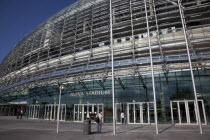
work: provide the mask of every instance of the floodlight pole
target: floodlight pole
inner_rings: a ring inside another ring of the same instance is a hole
[[[113,39],[112,24],[112,0],[110,0],[110,44],[111,52],[111,56],[112,64],[111,62],[112,66],[112,95],[113,111],[113,133],[115,136],[116,132],[116,119],[115,115],[116,117],[115,112],[115,95],[114,88],[115,90],[114,81],[114,54],[113,43]]]
[[[145,11],[146,17],[145,15],[147,26],[147,31],[148,43],[149,47],[150,59],[151,66],[152,80],[153,94],[154,102],[154,106],[155,120],[156,130],[156,134],[157,134],[159,133],[158,128],[157,112],[156,97],[155,83],[154,76],[154,70],[153,65],[152,54],[151,41],[150,36],[149,25],[148,20],[147,9],[147,5],[146,0],[144,0],[145,7]]]
[[[59,119],[60,113],[60,104],[61,98],[61,94],[63,87],[63,85],[60,85],[59,87],[60,91],[59,96],[59,103],[57,113],[57,133],[59,133],[59,123],[60,117]]]
[[[196,108],[195,111],[197,115],[198,119],[199,129],[200,127],[200,131],[201,135],[203,133],[201,121],[200,117],[200,113],[198,104],[197,93],[195,85],[194,73],[193,72],[191,58],[189,50],[189,42],[187,38],[186,27],[184,20],[185,20],[182,10],[182,7],[181,2],[182,1],[178,0],[178,4],[180,13],[180,17],[181,17],[182,24],[184,35],[185,41],[187,52],[190,69],[192,82],[192,84],[194,93],[195,103]]]

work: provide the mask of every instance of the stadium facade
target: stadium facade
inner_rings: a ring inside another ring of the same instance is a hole
[[[120,114],[123,110],[125,114],[125,121],[129,124],[150,124],[155,122],[155,109],[157,112],[158,123],[193,124],[198,124],[199,116],[202,123],[207,125],[210,121],[210,4],[210,0],[116,0],[112,0],[111,5],[109,0],[80,0],[61,11],[40,25],[17,44],[6,57],[0,65],[0,115],[5,116],[9,116],[16,115],[16,110],[22,108],[25,114],[28,118],[47,119],[47,117],[54,121],[57,117],[58,104],[60,90],[62,94],[61,99],[60,120],[67,121],[81,122],[89,116],[94,120],[95,115],[99,112],[103,112],[105,123],[112,122],[113,116],[112,99],[112,68],[114,68],[114,82],[116,119],[117,123],[121,123]],[[112,48],[113,50],[113,63],[114,67],[112,67]],[[154,90],[156,94],[156,102],[154,102]],[[63,85],[63,89],[58,89]],[[200,115],[198,115],[198,108]]]

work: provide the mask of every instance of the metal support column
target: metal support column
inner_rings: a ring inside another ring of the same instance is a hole
[[[181,122],[182,120],[181,119],[180,106],[180,102],[175,102],[177,103],[178,111],[179,120],[179,124],[183,123]]]
[[[134,121],[134,125],[136,122],[136,114],[135,103],[133,103],[133,109]]]
[[[112,24],[112,0],[110,0],[110,45],[111,51],[112,67],[112,96],[113,106],[112,104],[113,110],[113,133],[115,136],[116,132],[116,124],[115,109],[115,95],[114,88],[115,90],[114,83],[114,58],[113,54],[114,55],[113,43],[113,39]]]
[[[150,103],[147,102],[147,113],[148,111],[147,115],[148,119],[148,123],[151,124],[150,119]]]
[[[195,100],[196,108],[197,111],[196,112],[198,116],[198,121],[201,135],[203,133],[202,131],[202,127],[200,117],[200,113],[199,109],[198,104],[197,94],[195,84],[194,76],[192,68],[191,55],[190,57],[189,47],[189,43],[187,38],[186,29],[186,24],[185,26],[184,22],[185,24],[184,17],[182,9],[181,1],[179,0],[178,1],[178,3],[180,14],[181,19],[182,23],[183,30],[184,34],[185,41],[187,52],[189,63],[191,75],[193,88]]]
[[[63,85],[60,85],[59,88],[60,88],[59,101],[57,115],[57,134],[59,131],[59,122],[60,108],[60,104],[61,96],[61,92],[63,88]]]
[[[188,101],[185,101],[185,107],[187,120],[187,124],[190,124],[191,122],[189,112],[189,105],[188,107],[189,103]]]
[[[143,114],[143,108],[142,108],[144,103],[140,103],[139,105],[140,109],[140,123],[144,124],[142,123],[144,123],[143,119],[144,121]]]
[[[172,125],[174,125],[174,121],[173,112],[173,108],[171,100],[170,102],[171,114]]]
[[[146,0],[144,0],[145,8],[145,12],[146,16],[145,19],[146,17],[147,29],[148,43],[149,47],[150,57],[151,68],[152,78],[153,91],[154,101],[154,106],[155,120],[156,130],[156,134],[160,133],[159,132],[158,130],[157,119],[157,112],[156,97],[155,88],[154,73],[153,65],[152,54],[151,41],[150,36],[149,25],[148,20],[147,9],[147,5]]]

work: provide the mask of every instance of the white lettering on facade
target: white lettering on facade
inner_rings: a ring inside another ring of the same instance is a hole
[[[81,92],[71,93],[70,96],[78,96],[91,95],[106,95],[111,94],[110,90],[107,90],[103,91],[105,90],[101,90],[99,91],[95,91]]]

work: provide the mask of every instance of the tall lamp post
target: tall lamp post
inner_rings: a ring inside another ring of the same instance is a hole
[[[61,95],[62,89],[65,87],[62,85],[59,86],[60,91],[59,96],[59,102],[57,114],[57,134],[59,131],[59,123],[60,117],[59,119],[60,113],[60,105]]]

